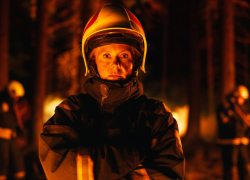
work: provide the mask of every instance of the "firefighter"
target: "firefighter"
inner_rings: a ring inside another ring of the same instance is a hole
[[[217,111],[218,120],[219,128],[217,143],[220,145],[222,158],[223,162],[223,180],[231,180],[237,178],[237,170],[240,180],[248,180],[250,179],[248,166],[249,160],[247,147],[249,143],[249,139],[247,137],[247,132],[249,128],[250,124],[250,120],[243,105],[246,99],[248,99],[249,95],[248,89],[244,85],[239,85],[233,92],[227,95],[223,103],[218,106]]]
[[[143,93],[142,83],[137,78],[138,70],[145,72],[145,62],[147,46],[144,30],[136,17],[122,6],[115,4],[110,4],[102,7],[88,22],[83,33],[82,42],[82,52],[85,64],[86,74],[90,73],[91,77],[84,84],[85,93],[70,96],[56,107],[54,116],[45,123],[40,137],[39,154],[41,162],[48,180],[71,179],[71,180],[82,179],[108,180],[123,179],[184,179],[184,157],[178,131],[178,126],[170,111],[162,101],[148,98]]]
[[[20,82],[13,80],[8,85],[4,90],[5,91],[0,92],[0,180],[4,180],[7,179],[8,172],[10,166],[10,170],[13,174],[14,179],[24,179],[25,175],[25,170],[23,158],[17,145],[16,138],[16,129],[18,125],[20,129],[24,129],[19,115],[18,108],[16,103],[18,99],[24,95],[25,93],[23,86]]]

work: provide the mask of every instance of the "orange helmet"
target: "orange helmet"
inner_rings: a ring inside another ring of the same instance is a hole
[[[145,72],[145,61],[147,49],[147,44],[144,31],[138,19],[129,11],[122,6],[117,4],[109,4],[102,7],[100,11],[98,12],[90,19],[85,27],[82,38],[82,53],[85,65],[86,71],[85,75],[87,75],[89,71],[88,62],[88,56],[95,47],[111,44],[113,43],[124,44],[128,44],[133,46],[141,53],[142,57],[139,63],[139,66],[142,71]]]

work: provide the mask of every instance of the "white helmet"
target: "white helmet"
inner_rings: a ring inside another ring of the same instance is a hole
[[[15,80],[12,80],[8,85],[8,92],[13,95],[17,97],[21,97],[24,96],[25,92],[23,85],[19,82]]]
[[[247,88],[243,85],[239,85],[238,87],[237,85],[237,88],[235,92],[235,95],[238,97],[239,96],[243,98],[244,99],[248,99],[249,97],[249,93]]]
[[[114,43],[123,44],[128,44],[133,46],[140,52],[142,56],[138,65],[143,72],[145,72],[145,61],[147,49],[147,44],[144,31],[138,19],[129,11],[122,6],[117,4],[110,4],[102,7],[100,11],[98,12],[90,19],[85,27],[82,38],[82,53],[85,64],[86,71],[85,75],[87,75],[89,71],[88,56],[94,48],[101,46],[110,44]]]

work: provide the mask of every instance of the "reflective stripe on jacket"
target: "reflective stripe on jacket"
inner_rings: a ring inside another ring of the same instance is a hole
[[[215,141],[219,144],[224,145],[241,145],[239,144],[248,145],[249,143],[249,139],[245,137],[241,137],[241,138],[225,139],[218,139]]]
[[[1,128],[0,126],[0,138],[3,139],[10,140],[12,136],[12,130],[8,128]]]

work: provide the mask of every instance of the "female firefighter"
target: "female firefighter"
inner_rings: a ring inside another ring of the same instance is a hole
[[[85,63],[86,73],[90,73],[92,77],[88,79],[84,85],[85,94],[82,93],[75,96],[71,96],[57,106],[54,116],[45,123],[40,138],[39,153],[41,162],[48,179],[58,180],[67,179],[94,179],[98,180],[117,179],[184,179],[184,157],[179,136],[177,123],[170,111],[162,101],[147,98],[143,93],[143,87],[141,83],[137,78],[139,68],[145,73],[145,62],[147,47],[144,31],[138,19],[129,11],[119,5],[113,4],[102,6],[101,10],[92,17],[87,24],[83,33],[82,42],[82,52]]]

